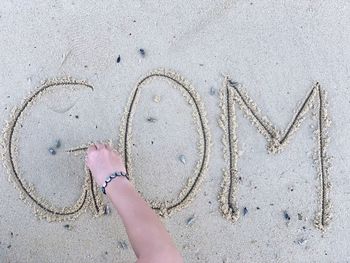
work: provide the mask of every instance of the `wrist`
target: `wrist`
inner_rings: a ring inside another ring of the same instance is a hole
[[[128,179],[124,176],[118,176],[118,177],[113,179],[112,181],[108,183],[107,187],[105,189],[107,196],[110,196],[112,193],[120,191],[120,189],[127,187],[130,183]]]
[[[126,174],[126,173],[125,169],[118,169],[112,170],[110,169],[106,171],[100,171],[97,173],[93,173],[97,184],[100,187],[102,187],[105,183],[109,176],[112,176],[115,172],[120,173]],[[119,177],[125,177],[123,176],[116,176]]]

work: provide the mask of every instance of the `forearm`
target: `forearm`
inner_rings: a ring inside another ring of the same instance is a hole
[[[137,257],[139,263],[146,263],[150,262],[155,263],[159,262],[166,263],[171,262],[178,263],[182,262],[182,258],[171,240],[169,235],[156,214],[153,211],[140,196],[129,181],[124,177],[117,177],[110,181],[105,189],[106,193],[114,205],[122,219],[129,237],[129,239]],[[98,185],[104,185],[106,176],[117,171],[122,172],[126,172],[121,156],[108,145],[102,144],[94,144],[89,146],[85,160],[87,165],[92,173]]]
[[[145,260],[151,260],[155,262],[159,261],[164,262],[181,262],[182,260],[165,228],[158,217],[137,192],[129,181],[126,178],[122,177],[113,180],[106,189],[106,193],[114,205],[122,219],[134,250],[137,257],[140,261]],[[163,258],[169,256],[169,260]]]

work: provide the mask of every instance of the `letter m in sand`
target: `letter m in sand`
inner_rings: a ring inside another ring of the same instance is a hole
[[[330,219],[330,209],[329,194],[330,186],[329,177],[330,157],[326,154],[326,149],[328,142],[327,129],[330,124],[327,114],[326,92],[316,83],[298,109],[287,128],[283,132],[274,127],[269,119],[264,117],[256,105],[243,89],[237,84],[226,77],[221,92],[221,112],[220,125],[223,130],[223,135],[225,166],[220,196],[220,205],[223,216],[229,220],[235,222],[239,216],[239,211],[237,201],[238,172],[237,163],[238,155],[236,109],[236,104],[244,115],[266,139],[268,152],[273,153],[279,153],[282,149],[286,147],[290,139],[300,126],[309,111],[314,111],[317,121],[317,128],[315,137],[317,146],[314,154],[319,182],[318,209],[315,219],[315,226],[321,230],[325,230],[329,223]]]

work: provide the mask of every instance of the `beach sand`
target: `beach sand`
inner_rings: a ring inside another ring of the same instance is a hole
[[[176,1],[168,3],[138,1],[112,3],[75,0],[71,1],[37,1],[24,4],[18,1],[3,1],[0,5],[0,116],[2,133],[0,179],[0,262],[135,262],[135,257],[122,223],[113,207],[97,189],[84,165],[84,150],[75,150],[96,141],[108,142],[123,152],[134,185],[161,217],[186,262],[345,262],[349,260],[350,224],[348,218],[350,206],[348,118],[350,87],[350,50],[350,4],[343,1],[313,1],[274,3],[270,1]],[[226,94],[229,79],[231,83],[231,95]]]

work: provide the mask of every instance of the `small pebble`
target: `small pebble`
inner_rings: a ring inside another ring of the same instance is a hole
[[[155,95],[154,97],[153,95],[153,101],[157,103],[159,103],[161,99],[159,95]]]
[[[65,224],[64,227],[65,229],[70,230],[72,229],[70,225],[69,224]]]
[[[301,213],[298,213],[298,220],[302,220],[302,218],[303,218]]]
[[[260,210],[260,207],[256,207],[257,210]]]
[[[194,223],[195,219],[195,215],[193,215],[187,219],[186,222],[187,225],[192,225]]]
[[[283,214],[284,214],[284,218],[289,221],[290,219],[291,221],[291,219],[288,213],[286,212],[288,211],[284,211]]]
[[[128,245],[127,245],[126,241],[118,241],[118,247],[122,249],[128,249]]]
[[[56,152],[53,148],[49,148],[48,150],[51,155],[55,155],[56,153]]]
[[[7,248],[10,249],[11,247],[11,245],[8,245]]]
[[[306,243],[308,241],[304,238],[300,238],[302,239],[298,239],[296,242],[297,244],[302,245]]]
[[[139,52],[143,58],[144,56],[145,58],[145,50],[141,48],[140,50],[139,48]]]
[[[214,96],[216,93],[216,89],[213,87],[211,87],[210,90],[210,95]]]
[[[186,164],[186,157],[184,155],[180,155],[179,158],[180,161],[184,164]]]
[[[77,115],[75,115],[75,118],[78,119],[80,117]]]
[[[243,216],[245,216],[248,212],[248,211],[247,207],[244,207],[243,210]]]
[[[110,209],[109,205],[105,205],[104,208],[104,213],[105,215],[109,215],[111,213],[111,209]]]
[[[61,147],[61,142],[58,138],[58,140],[56,140],[55,145],[56,150],[57,149]]]
[[[157,121],[157,119],[152,117],[148,117],[147,120],[149,122],[153,123]]]
[[[120,55],[118,55],[116,62],[119,63],[120,63],[121,59]]]

